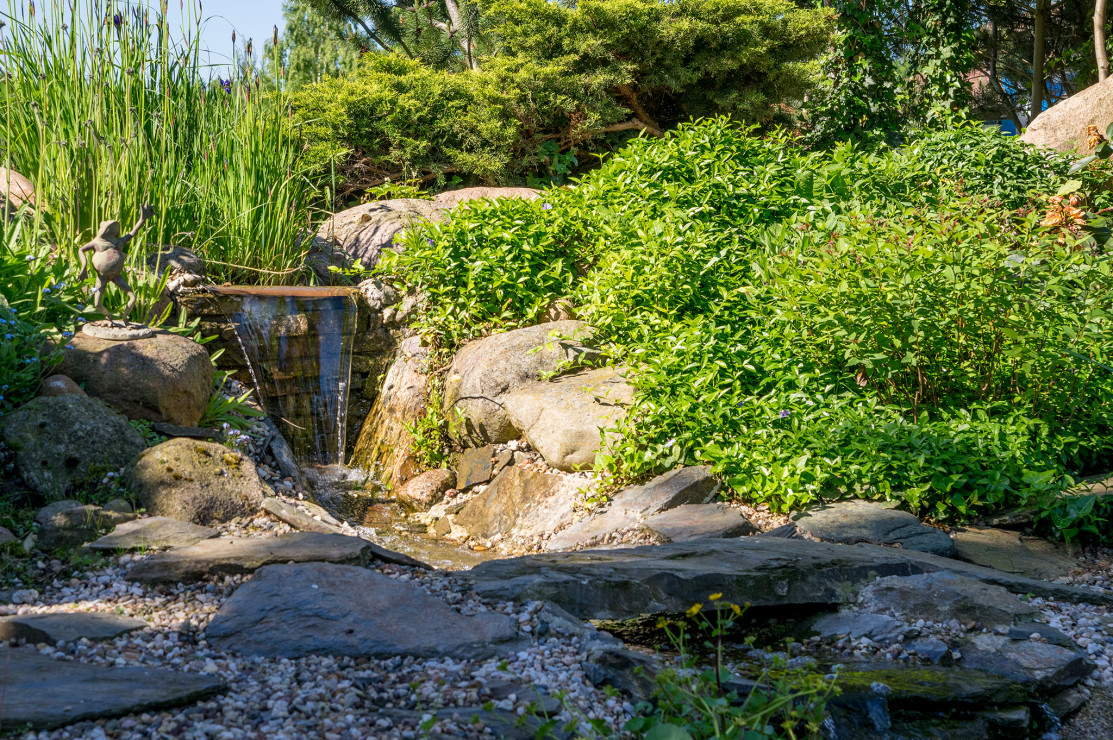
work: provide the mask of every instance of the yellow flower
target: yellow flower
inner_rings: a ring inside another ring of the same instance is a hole
[[[689,617],[692,617],[699,613],[702,609],[702,603],[696,603],[687,610],[685,614]]]
[[[736,604],[731,603],[730,607],[736,616],[742,616],[742,609]]]
[[[723,594],[721,593],[716,593],[709,596],[709,600],[711,601],[715,601],[721,599]]]

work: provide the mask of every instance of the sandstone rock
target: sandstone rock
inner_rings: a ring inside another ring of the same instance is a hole
[[[960,649],[962,657],[957,664],[963,668],[982,671],[1005,677],[1037,691],[1042,695],[1058,693],[1093,673],[1095,667],[1079,650],[1035,641],[1015,641],[1005,636],[988,633],[982,633],[969,638]]]
[[[653,479],[645,484],[628,487],[614,495],[603,510],[562,530],[544,544],[546,552],[589,546],[609,534],[636,526],[645,518],[685,505],[702,505],[712,501],[720,486],[712,476],[708,466],[691,466],[672,470]]]
[[[425,363],[429,350],[420,346],[420,338],[415,336],[404,341],[393,364],[387,373],[381,389],[362,427],[352,458],[352,465],[377,471],[381,481],[393,490],[397,490],[401,485],[421,472],[422,465],[412,449],[413,439],[407,427],[413,427],[426,413],[428,382]]]
[[[505,615],[489,612],[466,617],[416,586],[362,568],[326,563],[265,566],[226,600],[206,630],[206,638],[216,646],[245,655],[291,658],[313,655],[386,658],[404,655],[425,658],[449,656],[476,660],[522,648],[514,622]]]
[[[457,477],[451,470],[436,469],[427,471],[408,481],[396,492],[395,496],[402,505],[411,510],[418,511],[425,511],[443,500],[445,493],[456,486]]]
[[[1113,594],[1026,578],[915,551],[861,544],[853,546],[758,536],[731,539],[719,539],[622,549],[548,553],[485,562],[457,576],[471,584],[479,597],[512,601],[549,600],[580,619],[625,619],[646,614],[679,614],[697,602],[706,603],[709,594],[722,592],[724,601],[762,606],[841,605],[855,589],[883,576],[949,571],[1022,594],[1028,593],[1056,600],[1113,605]]]
[[[77,383],[67,376],[56,374],[48,377],[44,379],[37,395],[45,397],[66,395],[69,394],[86,395],[84,391]]]
[[[0,167],[0,217],[8,212],[13,212],[25,204],[32,206],[35,205],[35,191],[33,185],[26,177],[15,171]]]
[[[116,614],[87,612],[62,613],[28,614],[0,617],[0,641],[22,639],[32,644],[45,643],[51,645],[64,641],[70,643],[83,638],[93,641],[104,641],[114,639],[122,634],[147,627],[147,623],[143,620]]]
[[[489,482],[494,476],[492,458],[495,449],[490,444],[482,447],[466,449],[462,455],[456,473],[457,483],[460,491],[466,491],[474,486]]]
[[[170,518],[155,516],[131,521],[120,524],[110,533],[87,545],[91,550],[109,551],[161,550],[192,545],[204,539],[209,539],[220,535],[217,530]]]
[[[294,505],[273,497],[266,497],[259,508],[280,520],[301,531],[316,532],[331,534],[343,534],[343,529],[339,524],[324,520],[320,516],[316,517],[301,510]]]
[[[875,611],[883,610],[905,621],[914,621],[919,618],[943,622],[956,618],[959,622],[978,621],[988,628],[1010,625],[1039,615],[1039,611],[1002,587],[983,583],[977,580],[949,573],[927,573],[909,576],[892,576],[879,579],[862,590],[859,595],[859,601],[864,609]]]
[[[250,573],[266,565],[291,562],[327,562],[362,565],[374,560],[413,566],[428,567],[412,558],[382,548],[368,541],[343,535],[311,532],[295,532],[277,537],[225,537],[203,540],[191,546],[176,548],[149,556],[132,566],[126,576],[129,580],[145,583],[171,583],[196,581],[208,575],[239,574]]]
[[[243,454],[217,443],[181,438],[169,440],[144,451],[126,471],[125,480],[131,492],[151,515],[168,517],[203,525],[225,522],[237,517],[253,514],[260,507],[264,496],[254,462]]]
[[[1078,567],[1077,560],[1069,555],[1065,548],[1042,538],[1026,536],[1014,531],[979,527],[966,527],[956,531],[954,537],[958,557],[972,563],[1008,572],[1049,580],[1053,580],[1067,575]]]
[[[955,544],[945,532],[923,524],[912,514],[873,502],[853,500],[833,503],[798,514],[795,518],[797,530],[814,539],[845,544],[854,544],[860,542],[884,545],[897,545],[901,547],[951,557],[955,552]]]
[[[461,203],[479,199],[513,198],[531,200],[539,199],[542,194],[536,189],[521,187],[471,187],[442,192],[433,197],[433,203],[447,207],[453,207]]]
[[[358,259],[366,269],[374,267],[384,249],[398,249],[394,242],[399,233],[409,226],[422,221],[440,221],[446,216],[447,206],[424,199],[393,199],[362,204],[335,214],[322,224],[317,233],[317,250],[324,250],[325,256],[337,264],[348,265]],[[329,278],[327,273],[322,277]]]
[[[1089,154],[1086,131],[1088,125],[1097,126],[1102,135],[1113,118],[1113,77],[1087,88],[1044,110],[1032,120],[1024,133],[1019,137],[1021,141],[1061,152],[1074,152],[1082,154]]]
[[[492,538],[500,534],[509,539],[528,539],[554,530],[572,518],[583,488],[592,483],[581,479],[546,474],[523,468],[509,467],[502,471],[480,495],[470,501],[457,515],[456,522],[474,536],[482,538]]]
[[[34,647],[11,648],[6,654],[5,664],[7,679],[4,690],[3,719],[5,727],[49,729],[82,721],[111,717],[182,705],[211,696],[224,688],[224,681],[212,676],[161,669],[129,667],[107,667],[74,661],[58,660],[39,654]]]
[[[509,441],[521,435],[504,408],[504,395],[541,380],[546,375],[556,372],[562,363],[574,361],[592,365],[599,361],[599,353],[583,344],[592,334],[591,328],[579,321],[563,321],[527,327],[493,335],[468,343],[456,353],[447,375],[443,399],[443,410],[453,436],[471,446]]]
[[[0,419],[0,435],[5,443],[15,451],[16,466],[26,483],[49,498],[60,497],[91,478],[99,479],[105,472],[125,466],[144,449],[143,439],[124,417],[96,399],[84,395],[68,394],[61,396],[36,398]]]
[[[644,520],[643,525],[668,541],[677,542],[713,538],[732,538],[758,533],[758,529],[736,509],[723,504],[686,504],[654,515]]]
[[[533,384],[502,396],[505,409],[511,422],[552,467],[566,471],[588,468],[594,463],[597,453],[603,448],[602,430],[614,427],[624,416],[633,399],[634,388],[623,377],[623,369],[607,367],[560,377],[552,381]],[[621,438],[616,432],[607,432],[608,447]]]
[[[134,514],[105,511],[100,506],[84,505],[74,500],[61,500],[48,505],[37,512],[35,519],[37,525],[38,547],[43,550],[66,549],[76,547],[96,538],[102,532],[135,518]]]
[[[84,386],[86,393],[107,402],[132,418],[189,426],[197,425],[206,408],[212,391],[215,371],[204,348],[189,338],[158,330],[149,338],[122,342],[98,339],[80,333],[71,340],[72,349],[66,351],[64,360],[58,370]]]

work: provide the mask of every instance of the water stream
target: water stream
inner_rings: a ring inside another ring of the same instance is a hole
[[[259,401],[275,420],[298,460],[304,464],[339,464],[344,462],[349,379],[358,308],[349,290],[338,288],[302,287],[225,287],[211,289],[219,295],[238,296],[240,300],[229,303],[228,315],[246,359]]]

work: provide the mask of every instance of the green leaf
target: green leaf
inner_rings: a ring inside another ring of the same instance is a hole
[[[1080,171],[1099,158],[1095,155],[1091,155],[1079,160],[1069,169],[1068,174],[1074,174]]]
[[[1065,196],[1076,192],[1082,189],[1083,183],[1079,180],[1069,180],[1063,184],[1055,194],[1059,196]]]
[[[692,736],[684,728],[670,724],[665,724],[654,727],[645,734],[645,740],[692,740]]]

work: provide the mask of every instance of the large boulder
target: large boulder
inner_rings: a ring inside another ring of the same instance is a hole
[[[39,397],[0,419],[0,435],[5,443],[14,450],[17,469],[29,486],[50,498],[58,498],[93,478],[98,479],[105,473],[125,466],[145,448],[143,438],[128,422],[126,418],[95,398],[78,394],[68,394],[60,396]]]
[[[591,467],[603,446],[602,430],[613,428],[625,415],[633,400],[634,387],[625,380],[623,368],[606,367],[563,376],[551,381],[532,384],[504,396],[503,401],[507,415],[514,426],[551,466],[564,471],[573,471]],[[607,434],[608,447],[622,438],[613,431]]]
[[[523,187],[472,187],[442,192],[433,198],[434,203],[448,207],[452,207],[465,202],[484,199],[514,198],[518,199],[535,200],[541,197],[541,192],[535,189]]]
[[[80,333],[71,340],[58,371],[81,384],[89,395],[101,399],[133,418],[185,426],[195,426],[200,421],[212,392],[215,370],[204,348],[189,338],[157,330],[152,337],[128,341],[102,340]]]
[[[33,206],[35,202],[35,193],[33,185],[26,177],[15,171],[0,167],[0,216],[13,212],[25,204]]]
[[[503,398],[506,394],[538,382],[559,369],[562,364],[574,361],[591,363],[598,359],[599,353],[583,344],[592,334],[592,329],[580,321],[560,321],[532,326],[492,335],[469,343],[458,351],[449,369],[444,387],[443,408],[452,436],[471,446],[508,441],[519,437],[519,430],[511,421],[504,407]]]
[[[448,206],[423,199],[393,199],[362,204],[335,214],[323,223],[316,233],[316,243],[310,261],[316,271],[321,265],[325,271],[323,277],[328,278],[327,265],[332,264],[347,266],[358,259],[365,268],[374,267],[384,249],[396,249],[395,238],[407,227],[423,221],[439,221],[445,218]]]
[[[515,623],[507,616],[491,611],[467,617],[417,586],[360,567],[320,562],[266,566],[259,571],[224,603],[206,630],[206,638],[221,649],[254,656],[297,658],[309,655],[385,658],[406,655],[423,658],[450,656],[475,660],[523,648]]]
[[[830,504],[798,514],[795,518],[796,529],[811,538],[824,541],[851,544],[866,542],[873,544],[890,545],[946,556],[953,556],[956,551],[955,544],[949,535],[941,530],[925,525],[913,514],[875,502],[850,500]]]
[[[1019,139],[1024,142],[1062,152],[1089,153],[1086,128],[1093,124],[1103,135],[1107,126],[1113,119],[1113,76],[1071,96],[1040,113],[1029,125]]]
[[[414,441],[410,431],[426,412],[429,380],[426,364],[428,349],[420,346],[420,337],[411,337],[403,342],[359,434],[352,457],[352,465],[377,471],[381,481],[394,491],[422,471],[422,464],[413,447]]]
[[[125,481],[132,493],[150,515],[167,517],[202,525],[225,522],[234,518],[255,514],[263,501],[264,495],[254,462],[248,457],[221,444],[186,438],[174,438],[148,449],[135,460],[125,473]]]
[[[95,539],[103,532],[135,518],[135,514],[109,510],[93,505],[86,505],[74,500],[61,500],[49,504],[38,511],[35,518],[38,538],[37,543],[38,547],[46,551],[74,548]]]
[[[456,517],[456,523],[466,529],[471,535],[483,538],[492,538],[500,535],[509,540],[527,540],[556,530],[572,518],[577,503],[582,497],[582,490],[593,483],[581,478],[542,473],[519,467],[512,466],[504,469],[480,495],[469,501]]]

